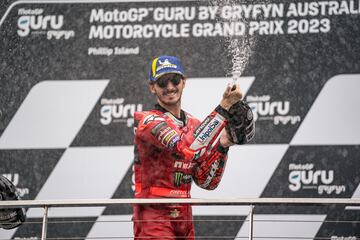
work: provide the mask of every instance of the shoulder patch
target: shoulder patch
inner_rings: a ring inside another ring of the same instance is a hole
[[[143,123],[145,125],[146,125],[153,121],[164,121],[166,120],[162,117],[157,115],[151,114],[149,115],[145,117],[144,116]]]
[[[160,129],[161,129],[165,126],[167,126],[167,123],[165,122],[160,122],[151,129],[151,133],[154,137],[155,136],[159,133]]]

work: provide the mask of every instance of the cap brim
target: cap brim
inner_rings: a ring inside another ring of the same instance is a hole
[[[184,77],[185,76],[182,72],[178,71],[166,71],[168,72],[164,72],[159,74],[154,77],[154,78],[155,79],[150,81],[155,81],[162,76],[166,74],[175,73],[180,75]]]

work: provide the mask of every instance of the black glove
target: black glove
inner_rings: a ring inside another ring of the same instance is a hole
[[[17,227],[21,225],[25,220],[25,210],[22,208],[18,208],[14,209],[0,209],[0,228],[7,229],[12,229]],[[5,201],[20,200],[20,199],[17,193],[16,188],[8,179],[2,176],[0,176],[0,201]]]
[[[226,125],[226,130],[231,139],[230,139],[233,143],[241,145],[241,144],[245,144],[252,140],[255,134],[255,124],[252,111],[248,104],[245,101],[241,100],[230,107],[229,111],[229,122],[227,126]]]

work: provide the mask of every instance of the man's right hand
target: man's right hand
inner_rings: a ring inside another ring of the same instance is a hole
[[[226,89],[225,90],[224,94],[223,92],[223,97],[220,103],[220,106],[228,111],[232,105],[241,100],[243,96],[243,95],[240,89],[240,85],[239,84],[231,85],[233,84],[228,84]]]

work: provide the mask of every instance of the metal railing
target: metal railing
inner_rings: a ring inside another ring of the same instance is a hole
[[[31,200],[9,201],[0,201],[0,209],[9,208],[17,208],[21,207],[28,208],[43,208],[44,210],[42,225],[41,240],[46,240],[47,235],[48,213],[49,208],[70,207],[91,207],[108,206],[126,204],[124,205],[141,204],[180,204],[203,205],[215,205],[219,206],[240,205],[250,206],[249,216],[249,230],[248,239],[253,240],[253,225],[254,221],[253,216],[253,211],[255,206],[283,205],[292,206],[315,206],[338,205],[345,205],[349,208],[358,208],[360,205],[360,198],[345,199],[343,198],[253,198],[201,199],[175,199],[163,198],[161,199],[78,199],[56,200]]]

